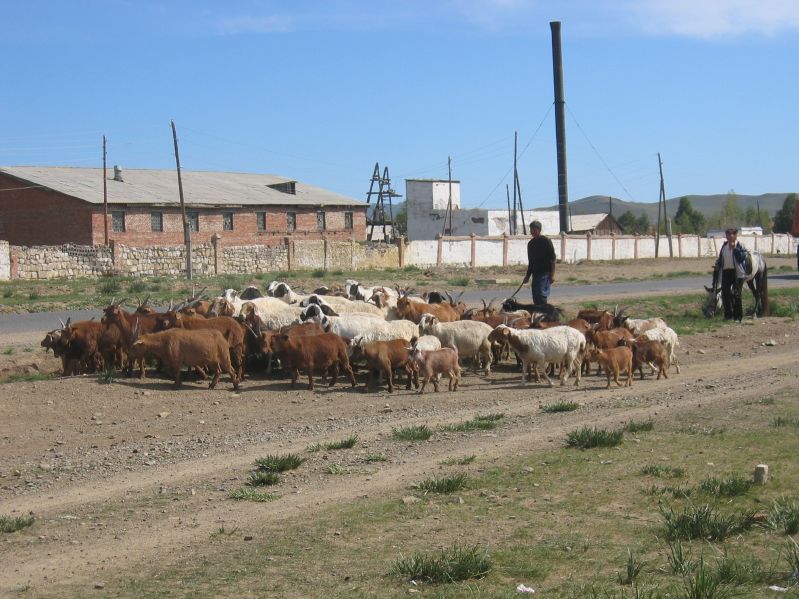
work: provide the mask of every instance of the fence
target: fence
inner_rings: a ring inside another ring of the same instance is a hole
[[[271,245],[225,246],[221,236],[216,235],[211,243],[194,245],[192,255],[192,269],[198,275],[237,274],[287,271],[299,269],[352,270],[395,268],[410,265],[421,267],[442,266],[476,267],[526,265],[528,236],[458,236],[399,243],[395,245],[349,241],[284,239]],[[185,271],[185,250],[183,246],[132,247],[112,242],[111,246],[12,246],[0,240],[0,280],[17,279],[49,279],[71,277],[93,277],[113,274],[151,276],[181,276]],[[651,236],[608,235],[602,236],[561,234],[552,238],[558,260],[568,263],[590,260],[613,260],[651,258],[655,257],[655,238]],[[672,238],[673,256],[684,258],[717,256],[724,239],[699,237],[695,235],[677,235]],[[763,236],[742,235],[738,238],[747,248],[769,254],[794,254],[797,240],[786,234],[772,234]],[[668,238],[660,237],[659,252],[660,257],[669,257]]]

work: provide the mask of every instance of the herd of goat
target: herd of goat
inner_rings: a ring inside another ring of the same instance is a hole
[[[464,360],[488,377],[492,366],[514,354],[524,381],[545,379],[550,386],[557,369],[561,385],[573,374],[576,386],[596,362],[598,375],[604,369],[609,388],[612,378],[621,387],[620,374],[626,374],[625,385],[631,385],[635,370],[644,378],[644,364],[666,378],[672,365],[680,372],[676,357],[677,335],[661,318],[633,319],[620,310],[583,309],[571,320],[562,323],[562,310],[552,305],[523,304],[510,297],[497,307],[482,300],[482,307],[470,307],[449,293],[431,292],[416,297],[410,290],[383,286],[367,288],[350,279],[340,288],[318,288],[311,294],[296,294],[285,282],[272,282],[263,294],[253,286],[240,292],[229,288],[219,297],[204,300],[201,293],[163,312],[153,309],[145,299],[132,313],[120,307],[124,300],[110,302],[100,320],[61,323],[61,328],[48,332],[41,344],[61,359],[65,376],[118,369],[144,378],[148,358],[180,387],[184,367],[202,378],[210,377],[212,390],[223,372],[229,376],[235,390],[259,358],[270,373],[275,362],[295,385],[303,371],[312,390],[316,373],[330,378],[331,387],[342,373],[356,386],[353,366],[364,365],[369,374],[364,389],[371,389],[384,376],[389,393],[394,389],[394,371],[405,371],[408,390],[413,386],[422,394],[430,382],[438,392],[441,377],[447,377],[449,390],[457,390]]]

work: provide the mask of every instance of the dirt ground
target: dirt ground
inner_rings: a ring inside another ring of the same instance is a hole
[[[683,338],[677,354],[683,371],[664,380],[635,380],[633,387],[605,389],[605,378],[587,377],[579,388],[525,384],[509,363],[500,367],[487,378],[468,372],[458,392],[418,395],[404,389],[366,393],[339,382],[332,390],[318,385],[315,393],[275,378],[256,377],[245,380],[238,394],[224,377],[213,392],[200,383],[188,383],[177,393],[163,379],[118,379],[104,385],[94,376],[0,385],[0,516],[35,515],[35,526],[16,533],[0,535],[0,596],[71,596],[76,586],[88,592],[106,580],[117,580],[176,558],[189,559],[219,527],[313,517],[314,510],[367,497],[402,497],[411,483],[435,471],[443,458],[475,454],[491,459],[559,445],[567,431],[583,424],[612,426],[633,418],[664,418],[697,404],[724,402],[730,395],[758,397],[767,391],[751,382],[769,380],[768,394],[795,388],[799,367],[799,321],[767,318]],[[301,469],[285,475],[274,489],[280,499],[267,504],[228,500],[228,491],[244,486],[255,458],[292,452],[309,457]],[[392,440],[391,428],[415,424],[433,427],[469,420],[478,413],[505,413],[501,426],[487,434],[439,433],[426,443],[405,443]],[[308,445],[339,440],[354,434],[360,439],[355,449],[334,456],[341,465],[363,468],[365,455],[383,453],[388,459],[352,476],[329,475],[330,452],[307,453]],[[34,339],[14,339],[12,354],[1,356],[0,369],[52,370],[56,362],[37,347],[41,334]],[[580,402],[583,409],[564,414],[541,414],[540,404],[559,400]]]

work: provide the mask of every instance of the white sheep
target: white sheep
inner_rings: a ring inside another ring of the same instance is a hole
[[[314,303],[321,306],[328,305],[330,309],[338,314],[349,313],[364,313],[379,316],[385,320],[386,311],[374,304],[359,300],[350,300],[346,298],[334,296],[322,296],[318,294],[312,294],[305,299],[300,304],[304,307]]]
[[[579,385],[581,374],[581,362],[586,342],[585,338],[579,331],[567,326],[561,326],[544,329],[517,329],[501,324],[494,329],[488,338],[493,342],[507,341],[521,361],[523,366],[522,383],[526,381],[526,374],[531,367],[535,369],[536,379],[540,380],[538,366],[542,367],[543,374],[549,386],[554,386],[546,372],[546,363],[564,364],[560,377],[561,385],[565,384],[571,371],[575,372],[575,385]]]
[[[439,339],[442,347],[450,347],[457,350],[459,356],[472,358],[475,370],[479,365],[481,358],[485,365],[485,376],[490,376],[491,358],[491,344],[487,338],[493,329],[484,322],[469,320],[463,320],[442,323],[437,317],[429,314],[424,314],[421,319],[418,328],[420,335],[432,335]]]
[[[259,319],[261,323],[261,327],[266,330],[277,331],[286,326],[300,322],[300,317],[302,313],[302,308],[291,306],[276,298],[263,297],[255,299],[244,303],[240,311],[241,316],[247,318],[250,313],[254,313]]]
[[[324,329],[350,340],[359,335],[363,335],[373,329],[379,328],[388,323],[381,318],[373,315],[360,313],[346,314],[339,316],[328,316],[324,314],[319,310],[319,306],[311,305],[306,308],[302,314],[301,319],[307,322],[318,322]],[[389,338],[399,338],[395,336]]]

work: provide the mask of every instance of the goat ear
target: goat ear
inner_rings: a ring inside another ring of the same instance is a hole
[[[704,288],[706,291],[706,292],[710,293],[714,291],[714,289],[710,287],[706,286],[704,286]]]

